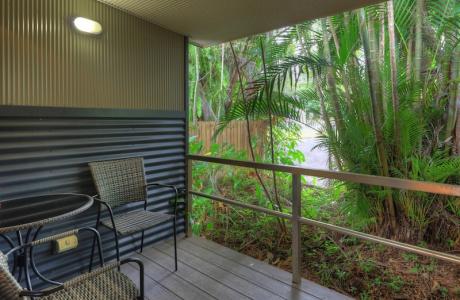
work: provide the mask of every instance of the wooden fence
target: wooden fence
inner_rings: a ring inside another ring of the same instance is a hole
[[[202,153],[208,153],[213,142],[221,145],[226,144],[232,145],[237,150],[245,150],[248,154],[248,159],[250,156],[250,149],[247,132],[246,121],[232,121],[213,141],[213,136],[217,128],[218,123],[211,121],[198,121],[197,124],[190,126],[190,136],[196,136],[198,141],[203,143]],[[261,155],[263,151],[263,147],[266,140],[266,135],[268,128],[268,121],[251,121],[250,124],[251,137],[257,141],[257,145],[255,149],[257,155]]]

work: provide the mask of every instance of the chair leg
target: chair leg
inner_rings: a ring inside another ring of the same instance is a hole
[[[144,230],[142,230],[141,244],[140,253],[144,252],[143,251],[144,237]]]
[[[115,224],[113,220],[113,217],[112,220],[112,224],[113,222],[114,227],[113,231],[115,239],[116,249],[116,256],[118,263],[120,260],[120,255],[119,242],[117,230],[116,231],[115,227],[114,223]]]
[[[96,243],[96,236],[93,237],[93,238],[91,254],[90,259],[89,268],[89,272],[91,272],[93,264],[94,254]],[[96,222],[95,229],[97,231],[99,225],[101,212],[100,206],[99,205],[97,218]]]
[[[178,269],[177,264],[177,245],[176,228],[176,219],[174,216],[173,222],[173,226],[174,234],[173,232],[174,240],[174,251],[175,267],[175,273]]]

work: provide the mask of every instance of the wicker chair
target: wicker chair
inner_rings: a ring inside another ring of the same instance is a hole
[[[101,247],[99,233],[93,228],[81,228],[41,239],[15,248],[4,254],[0,251],[0,299],[5,300],[31,299],[50,300],[127,300],[144,299],[144,268],[142,262],[137,259],[126,259],[105,265]],[[37,275],[41,280],[55,286],[41,290],[29,290],[23,289],[9,270],[8,261],[8,257],[17,251],[26,250],[39,245],[55,241],[61,238],[74,235],[78,238],[79,231],[89,231],[94,233],[96,237],[98,245],[100,257],[101,267],[88,273],[82,274],[63,283],[54,281],[47,278],[37,271]],[[129,262],[133,262],[139,264],[140,280],[140,291],[138,291],[134,283],[124,274],[117,270],[121,265]]]
[[[153,183],[147,184],[145,174],[143,157],[132,158],[116,160],[93,162],[89,163],[90,168],[98,194],[94,199],[100,204],[97,217],[96,230],[100,223],[114,232],[116,244],[117,258],[120,259],[118,235],[127,235],[142,231],[141,244],[141,252],[143,251],[144,237],[144,231],[157,225],[171,220],[173,224],[175,267],[175,272],[177,269],[176,224],[177,206],[179,194],[179,188],[172,185],[157,183]],[[164,187],[172,189],[175,193],[174,204],[174,215],[157,212],[148,211],[148,201],[147,190],[152,187]],[[135,210],[119,215],[114,216],[112,208],[139,201],[144,202],[143,210]],[[109,212],[110,220],[100,220],[102,206],[105,206]],[[93,244],[93,254],[94,252],[94,242]]]

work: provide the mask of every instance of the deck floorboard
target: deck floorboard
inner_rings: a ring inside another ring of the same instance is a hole
[[[133,256],[144,262],[145,270],[145,284],[146,296],[148,300],[159,299],[163,300],[192,299],[218,299],[231,300],[235,299],[274,300],[284,299],[305,300],[332,299],[331,300],[347,299],[351,298],[312,282],[304,279],[299,287],[292,285],[290,273],[210,241],[197,237],[182,239],[178,241],[178,271],[173,273],[174,263],[173,244],[171,240],[159,243],[145,248],[143,253],[139,253]],[[123,271],[138,284],[137,266],[134,264],[124,267]]]
[[[146,248],[141,255],[137,255],[144,263],[145,271],[146,275],[157,278],[159,284],[182,299],[202,299],[207,300],[217,298],[201,289],[197,283],[204,280],[198,273],[181,264],[178,265],[178,272],[173,272],[173,261],[167,256],[158,255],[154,249]],[[159,270],[162,275],[158,276],[159,275],[154,273]],[[163,275],[164,271],[168,273],[164,277]],[[208,282],[206,283],[210,284],[213,282]]]
[[[146,300],[181,300],[181,298],[172,293],[157,282],[147,275],[145,275],[144,280]],[[134,282],[139,289],[139,277],[138,268],[133,265],[129,264],[129,265],[122,265],[122,271],[130,277]]]
[[[179,248],[178,251],[178,259],[188,266],[217,281],[221,284],[242,294],[240,297],[244,295],[251,299],[281,300],[282,298],[246,280],[227,271],[217,267],[208,261],[189,254],[189,253]],[[156,250],[168,252],[172,249],[171,245],[164,243],[156,246]]]
[[[264,274],[280,281],[288,285],[292,285],[292,277],[290,273],[249,256],[247,256],[236,251],[200,237],[192,237],[187,239],[187,241],[206,249],[208,249],[219,255]],[[298,288],[306,293],[311,294],[321,299],[327,299],[336,300],[343,299],[354,299],[339,293],[309,280],[302,279],[302,283]]]
[[[293,288],[291,284],[287,284],[245,266],[217,254],[205,248],[196,245],[187,240],[185,240],[179,244],[179,248],[189,253],[213,264],[221,268],[227,272],[234,274],[248,281],[285,299],[289,299],[316,300],[320,298],[296,288]]]

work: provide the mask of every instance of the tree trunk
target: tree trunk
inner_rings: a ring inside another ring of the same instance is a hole
[[[315,85],[318,96],[320,100],[320,105],[321,115],[325,124],[327,133],[331,140],[335,143],[337,140],[334,130],[330,121],[329,115],[326,108],[324,96],[321,89],[321,79],[317,76],[315,79]],[[343,169],[342,163],[340,157],[335,149],[331,149],[330,153],[331,153],[336,163],[339,170],[342,171]],[[332,169],[331,159],[329,159],[329,168]]]
[[[382,127],[381,118],[378,116],[381,114],[380,107],[377,98],[377,89],[375,87],[375,78],[373,78],[374,74],[372,70],[374,67],[371,58],[371,54],[368,34],[372,34],[372,31],[368,31],[366,22],[366,18],[364,9],[360,9],[359,15],[360,21],[360,28],[366,63],[366,67],[369,79],[369,86],[371,98],[373,123],[376,141],[376,145],[378,157],[380,163],[381,175],[385,176],[389,176],[389,170]],[[394,235],[398,227],[397,226],[395,208],[392,197],[391,190],[385,189],[386,193],[386,203],[385,201],[390,227]]]
[[[336,127],[339,133],[344,130],[343,122],[340,105],[339,99],[337,91],[334,68],[333,69],[331,55],[329,45],[329,36],[327,28],[326,19],[323,18],[321,21],[322,25],[323,37],[323,48],[325,59],[329,65],[328,64],[327,71],[326,75],[328,84],[328,89],[330,94],[334,109],[334,119]]]
[[[192,121],[195,125],[196,124],[197,118],[197,104],[198,88],[200,77],[200,73],[199,66],[200,62],[199,57],[199,48],[195,46],[195,80],[194,93],[192,109]]]
[[[341,68],[340,73],[343,83],[345,95],[346,104],[347,104],[348,111],[352,111],[352,99],[350,93],[350,86],[348,78],[348,75],[345,70],[345,65]],[[331,32],[333,38],[336,51],[338,57],[340,58],[340,43],[335,29],[332,22],[332,18],[328,16],[328,20]]]
[[[350,89],[351,94],[353,98],[357,98],[361,97],[361,92],[357,84],[350,84],[355,78],[360,78],[358,64],[355,56],[353,55],[348,59],[347,66],[347,70],[346,79],[349,83]],[[351,28],[350,27],[350,12],[344,12],[344,21],[346,32],[350,32]],[[355,111],[359,118],[365,122],[369,123],[368,117],[366,113],[364,115],[360,115],[360,111]]]
[[[406,62],[406,79],[410,79],[412,75],[412,71],[413,65],[412,65],[413,47],[413,40],[412,36],[410,37],[409,37],[407,53]]]
[[[454,119],[456,116],[455,125],[455,132],[453,133],[454,137],[454,153],[460,156],[460,79],[460,49],[458,45],[452,57],[451,73],[450,94],[449,92],[450,97],[449,101],[450,105],[454,106]]]
[[[227,98],[224,105],[226,113],[231,106],[232,106],[233,102],[233,90],[238,78],[238,74],[241,69],[248,64],[250,60],[248,59],[246,63],[242,64],[241,63],[237,66],[234,66],[231,73],[229,85],[227,89]],[[249,45],[249,39],[246,39],[245,44],[241,53],[244,55]]]
[[[320,100],[320,110],[321,116],[326,127],[327,134],[334,142],[338,141],[333,127],[331,123],[330,118],[325,105],[325,101],[324,96],[322,92],[321,85],[321,78],[317,75],[315,75],[314,82],[317,94]],[[328,157],[329,161],[329,168],[332,169],[331,156],[335,161],[339,170],[343,170],[342,164],[340,158],[335,149],[331,149]],[[302,49],[305,54],[311,55],[309,49],[307,49],[301,36],[298,37],[301,42]],[[336,43],[336,48],[338,45]]]
[[[237,73],[235,67],[231,73],[231,74],[228,86],[226,93],[227,93],[227,98],[224,104],[225,109],[226,113],[231,106],[232,106],[233,102],[233,93],[234,87],[236,83],[237,79]]]
[[[220,81],[220,90],[224,89],[223,88],[224,78],[224,67],[225,49],[225,44],[222,44],[221,49],[221,64]]]
[[[252,143],[252,136],[250,128],[249,112],[247,108],[248,104],[244,90],[243,82],[243,78],[240,69],[240,64],[234,49],[232,41],[230,43],[230,47],[233,57],[238,78],[242,99],[246,107],[245,112],[245,116],[247,136],[249,144],[250,153],[252,161],[255,161],[255,154]],[[263,189],[264,193],[268,200],[271,204],[274,210],[278,210],[276,206],[273,202],[272,198],[268,190],[261,177],[257,168],[254,169],[257,178]],[[285,230],[285,226],[283,226],[283,222],[277,217],[278,224],[281,231]]]
[[[203,120],[206,121],[216,121],[217,119],[215,114],[211,106],[207,100],[207,97],[206,97],[204,88],[201,82],[200,80],[198,88],[198,92],[199,92],[202,104],[202,112]]]
[[[421,74],[422,58],[423,60],[422,53],[423,52],[422,45],[422,31],[424,11],[424,0],[416,0],[416,8],[414,18],[415,16],[415,42],[414,65],[414,79],[418,84],[421,80]]]
[[[379,62],[382,66],[385,62],[386,38],[385,32],[386,34],[385,27],[386,29],[385,20],[385,3],[382,3],[381,8],[382,8],[380,18],[380,24],[379,43]]]
[[[369,45],[369,53],[368,53],[371,64],[370,65],[370,71],[372,75],[370,79],[371,84],[375,93],[376,103],[379,109],[379,115],[375,116],[379,118],[381,123],[383,123],[385,110],[384,108],[382,96],[382,88],[380,72],[378,40],[377,40],[375,28],[375,21],[373,18],[369,18],[369,22],[367,24],[367,30]]]
[[[381,14],[379,17],[380,26],[379,39],[378,47],[379,59],[378,61],[379,65],[379,74],[382,79],[381,89],[381,93],[383,109],[382,111],[385,116],[388,108],[387,105],[387,98],[388,100],[386,86],[384,83],[384,75],[383,66],[385,66],[386,44],[386,30],[385,15],[386,7],[385,3],[381,3]]]
[[[387,2],[388,27],[389,43],[389,48],[391,76],[391,89],[392,93],[393,115],[394,139],[394,143],[395,151],[394,155],[397,162],[396,166],[400,165],[398,161],[401,159],[401,149],[400,151],[401,142],[399,118],[398,114],[399,110],[399,97],[397,88],[398,84],[397,80],[398,80],[397,70],[396,52],[395,29],[394,11],[393,0]]]
[[[329,26],[336,50],[337,54],[337,55],[340,59],[340,45],[336,31],[333,24],[331,16],[327,18],[329,25]]]
[[[265,85],[264,91],[267,98],[268,106],[269,128],[270,142],[271,160],[272,164],[275,164],[274,135],[273,132],[272,102],[272,94],[270,90],[270,85],[267,78],[267,73],[265,57],[265,53],[263,41],[264,40],[260,39],[260,43],[262,59],[263,68]],[[274,186],[275,201],[278,206],[278,210],[282,212],[282,207],[279,198],[277,184],[276,171],[272,171],[273,182]],[[281,223],[284,225],[282,226],[284,231],[286,230],[284,220]]]

